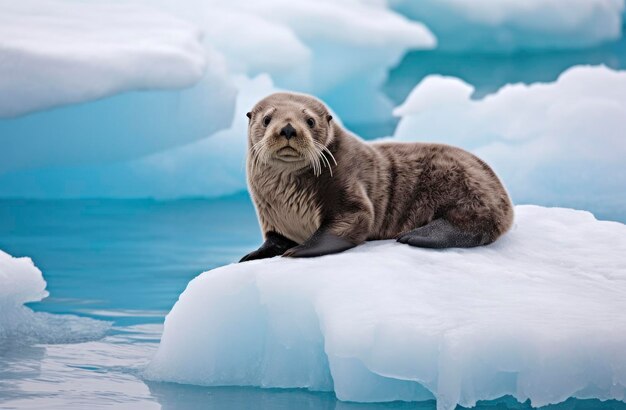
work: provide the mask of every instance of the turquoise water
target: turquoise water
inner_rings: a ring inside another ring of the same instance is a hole
[[[382,409],[435,408],[435,402],[413,403],[362,404],[338,402],[332,393],[314,393],[303,390],[284,390],[237,387],[211,388],[142,381],[141,372],[158,346],[164,317],[191,278],[205,270],[232,262],[257,245],[260,239],[254,210],[246,194],[215,200],[184,200],[169,202],[142,200],[115,201],[107,200],[36,201],[28,200],[0,200],[0,248],[16,256],[30,256],[44,273],[51,297],[30,306],[37,311],[76,315],[111,321],[113,325],[104,338],[81,343],[22,345],[18,340],[0,344],[0,408],[80,409],[101,407],[155,409],[189,409],[194,408],[231,409]],[[554,407],[572,409],[626,409],[625,403],[572,400]],[[484,409],[529,408],[528,404],[518,404],[511,400],[481,403]]]
[[[0,248],[15,256],[30,256],[47,278],[50,297],[34,307],[47,312],[79,314],[114,320],[118,324],[156,323],[162,321],[163,314],[169,310],[189,280],[202,271],[235,261],[260,241],[260,235],[253,207],[245,193],[222,200],[186,200],[170,202],[161,202],[149,200],[80,200],[46,201],[8,200],[0,201]],[[107,310],[116,310],[114,316],[106,315]],[[119,317],[119,311],[129,312],[124,317]]]

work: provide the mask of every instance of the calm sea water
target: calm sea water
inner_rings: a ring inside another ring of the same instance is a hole
[[[165,315],[190,280],[202,271],[235,261],[260,242],[255,213],[246,194],[217,200],[184,200],[169,202],[145,200],[78,200],[58,201],[0,200],[0,248],[16,256],[30,256],[44,273],[51,297],[30,306],[37,311],[76,315],[111,321],[113,325],[104,338],[83,343],[23,345],[16,341],[0,345],[0,408],[56,409],[113,408],[170,409],[210,408],[215,409],[380,409],[435,408],[435,402],[415,403],[359,404],[338,402],[333,394],[293,390],[245,388],[212,388],[143,381],[141,371],[157,348]],[[626,404],[615,402],[580,401],[574,400],[557,407],[571,409],[600,408],[607,409],[626,409]],[[528,404],[521,405],[507,400],[480,404],[484,408],[529,408]]]

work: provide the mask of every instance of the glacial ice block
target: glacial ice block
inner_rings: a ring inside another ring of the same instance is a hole
[[[69,315],[57,315],[40,312],[34,312],[23,304],[30,302],[37,302],[47,297],[46,284],[41,272],[33,263],[31,259],[26,257],[16,258],[0,250],[0,348],[6,343],[71,343],[100,338],[110,326],[109,322],[96,320]]]
[[[0,174],[0,197],[71,198],[83,197],[114,198],[150,198],[167,199],[186,197],[214,197],[232,194],[246,189],[245,163],[247,148],[247,135],[248,119],[246,114],[257,101],[277,90],[268,75],[260,75],[253,79],[242,77],[232,78],[238,90],[231,127],[193,142],[156,153],[127,161],[96,165],[88,164],[65,167],[53,166],[22,170]],[[181,128],[190,124],[178,124]]]
[[[165,90],[145,92],[128,92],[95,101],[67,106],[10,119],[0,119],[0,175],[17,171],[79,166],[92,167],[139,158],[197,141],[230,126],[236,97],[236,90],[227,76],[209,70],[203,79],[193,87],[179,90]]]
[[[192,22],[203,29],[205,42],[225,56],[230,72],[252,77],[264,73],[269,74],[277,87],[316,95],[327,103],[349,124],[358,124],[389,120],[392,108],[391,103],[381,91],[389,70],[396,65],[407,51],[415,49],[430,49],[436,47],[436,39],[424,24],[409,19],[387,8],[361,1],[309,0],[267,0],[260,2],[245,0],[184,0],[176,2],[145,0],[135,0],[164,10]]]
[[[191,23],[145,6],[127,4],[49,0],[27,0],[16,2],[0,0],[0,143],[0,174],[25,169],[103,164],[137,158],[201,139],[230,126],[236,93],[222,56],[204,47],[199,29]]]
[[[0,0],[0,59],[2,63],[0,67],[0,117],[12,117],[47,108],[93,100],[130,90],[181,88],[193,85],[202,77],[206,63],[199,29],[187,22],[151,8],[125,4],[52,0]]]
[[[364,402],[437,399],[438,409],[452,409],[457,404],[472,406],[479,400],[493,399],[509,394],[521,401],[530,400],[534,406],[560,402],[570,397],[626,400],[626,225],[597,220],[589,212],[533,206],[516,206],[516,222],[509,233],[492,245],[471,249],[434,250],[414,248],[391,241],[371,242],[341,254],[309,259],[277,258],[230,265],[206,272],[192,280],[167,317],[159,350],[144,374],[148,379],[203,385],[244,385],[334,391],[340,400]]]

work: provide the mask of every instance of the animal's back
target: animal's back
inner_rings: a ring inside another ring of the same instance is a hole
[[[445,218],[459,226],[470,229],[480,227],[489,229],[491,241],[510,228],[513,218],[513,208],[506,190],[493,170],[483,161],[474,155],[462,149],[444,144],[383,142],[370,144],[382,159],[379,163],[381,170],[375,190],[387,193],[383,196],[372,194],[373,201],[380,197],[385,206],[374,207],[378,210],[375,232],[371,235],[371,239],[387,239],[396,237],[402,233],[424,225],[438,218]]]

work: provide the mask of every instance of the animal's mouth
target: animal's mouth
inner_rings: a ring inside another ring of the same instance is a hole
[[[295,149],[290,146],[285,146],[276,151],[276,155],[277,159],[287,162],[294,162],[299,161],[303,159],[302,155]]]

